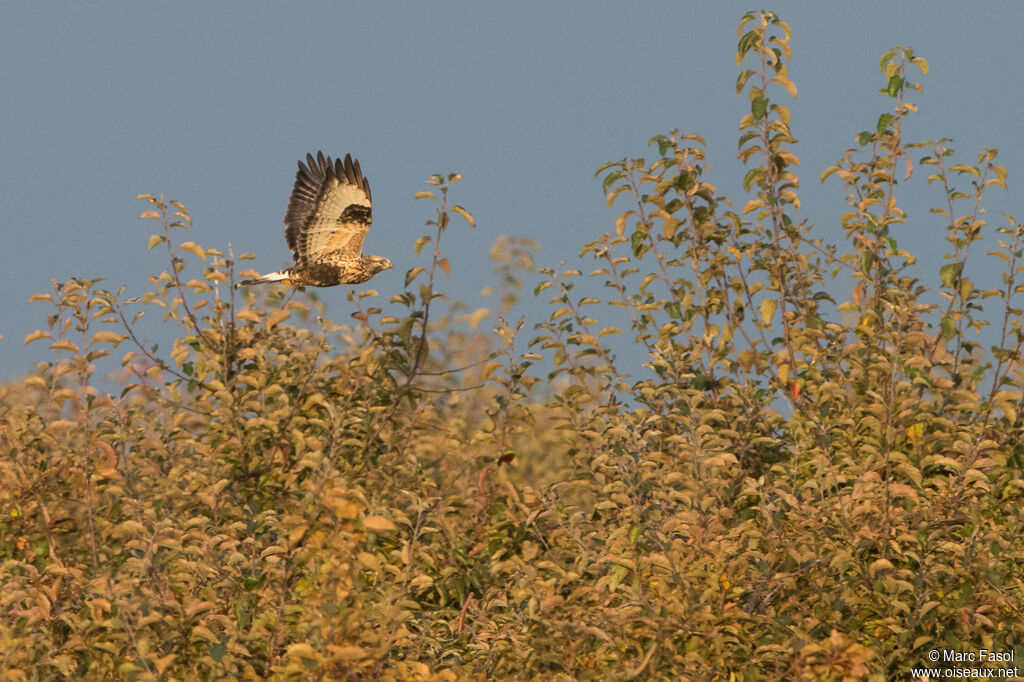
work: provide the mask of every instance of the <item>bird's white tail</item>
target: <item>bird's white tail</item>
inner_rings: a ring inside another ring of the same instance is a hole
[[[264,274],[257,278],[244,280],[238,282],[236,287],[246,285],[244,286],[266,283],[284,281],[288,281],[288,276],[286,272],[281,271]]]

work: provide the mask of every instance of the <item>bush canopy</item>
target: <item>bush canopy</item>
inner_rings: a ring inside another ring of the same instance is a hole
[[[49,307],[45,326],[25,339],[49,344],[54,358],[0,389],[0,663],[5,679],[754,680],[892,680],[929,665],[929,651],[1002,652],[1024,660],[1024,557],[1021,282],[1024,229],[1007,214],[994,227],[985,222],[984,194],[1007,179],[991,148],[973,163],[955,163],[949,141],[907,142],[904,133],[927,61],[898,46],[879,61],[887,110],[822,177],[848,192],[844,245],[827,246],[798,215],[800,188],[787,100],[798,94],[787,72],[791,29],[773,13],[747,13],[739,25],[737,92],[747,103],[738,138],[745,196],[730,202],[710,181],[701,137],[674,132],[651,139],[652,157],[609,162],[598,171],[609,204],[620,211],[612,230],[584,246],[579,260],[594,270],[534,267],[535,243],[506,236],[495,245],[497,309],[471,312],[442,290],[447,232],[473,227],[471,212],[448,201],[458,175],[434,176],[416,198],[432,202],[430,232],[413,245],[418,263],[388,304],[371,289],[348,290],[352,320],[334,323],[315,294],[278,286],[259,293],[235,293],[240,257],[175,237],[192,224],[184,204],[144,194],[146,217],[160,225],[149,246],[167,248],[170,266],[136,299],[76,277],[31,298]],[[948,245],[945,265],[924,282],[905,247],[905,197],[920,191],[932,193]],[[510,314],[529,279],[551,314],[536,324]],[[162,350],[137,331],[140,316],[157,317],[174,344]],[[95,363],[120,352],[120,369],[104,385]],[[628,375],[614,348],[643,358],[643,376]],[[977,268],[1002,272],[996,289],[975,287]],[[849,299],[836,301],[826,285],[842,275]]]

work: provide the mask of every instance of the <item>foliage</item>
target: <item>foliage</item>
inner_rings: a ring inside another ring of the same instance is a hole
[[[701,137],[674,133],[653,138],[656,159],[623,159],[600,169],[609,205],[629,200],[613,230],[583,247],[608,297],[578,295],[579,269],[543,268],[534,294],[548,297],[553,310],[530,337],[525,319],[507,320],[533,264],[533,243],[506,238],[496,246],[502,310],[463,313],[439,288],[452,266],[440,248],[452,218],[474,219],[447,197],[458,176],[434,176],[419,197],[437,203],[429,233],[414,244],[422,260],[384,310],[376,290],[349,291],[353,324],[332,323],[315,295],[275,287],[260,297],[235,294],[235,256],[172,237],[192,224],[184,205],[144,195],[171,264],[139,299],[102,289],[99,280],[72,279],[32,298],[52,306],[46,325],[25,341],[48,341],[55,358],[0,393],[0,554],[2,667],[8,678],[159,679],[890,679],[926,663],[929,649],[1012,651],[1022,656],[1023,452],[1020,282],[1024,229],[1006,215],[987,263],[1003,267],[1002,287],[981,291],[970,280],[984,231],[983,194],[1007,177],[990,149],[974,165],[953,163],[948,141],[907,143],[903,132],[926,62],[904,47],[886,52],[880,64],[892,106],[821,179],[835,175],[848,191],[847,250],[824,245],[796,215],[801,204],[789,110],[774,97],[797,94],[788,72],[790,29],[772,13],[747,13],[739,27],[737,92],[750,100],[739,143],[749,197],[737,212],[709,181]],[[930,285],[915,277],[900,200],[916,167],[929,169],[927,184],[940,187],[949,261]],[[623,331],[599,322],[621,313],[649,373],[636,380],[622,370],[609,340]],[[180,328],[166,357],[135,330],[147,311]],[[118,395],[99,390],[95,363],[123,346]],[[850,299],[835,303],[824,286],[840,272],[854,278]],[[983,327],[995,319],[997,339],[985,350]]]

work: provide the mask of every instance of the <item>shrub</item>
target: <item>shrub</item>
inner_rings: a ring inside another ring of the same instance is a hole
[[[454,216],[474,224],[468,211],[447,201],[457,176],[435,176],[417,197],[437,202],[431,232],[414,245],[431,253],[384,309],[375,290],[349,291],[353,323],[336,324],[314,295],[280,287],[243,298],[234,292],[236,258],[172,236],[192,223],[184,205],[143,195],[161,229],[149,243],[167,247],[171,266],[136,300],[101,288],[99,280],[72,279],[32,298],[52,305],[46,326],[25,341],[49,341],[55,359],[1,390],[0,634],[6,677],[110,679],[890,679],[926,664],[929,649],[1022,651],[1022,473],[1020,260],[1024,230],[1008,215],[988,258],[1004,269],[1001,288],[978,290],[968,276],[985,229],[983,195],[1007,177],[991,149],[974,165],[953,163],[947,141],[907,143],[903,132],[926,61],[898,46],[881,58],[885,94],[893,105],[821,179],[836,176],[849,193],[845,249],[824,245],[796,215],[800,198],[789,110],[773,97],[797,92],[787,73],[790,29],[772,13],[747,13],[740,23],[738,92],[750,99],[739,137],[748,197],[739,211],[709,183],[701,137],[676,133],[654,137],[655,159],[624,159],[599,169],[609,205],[628,202],[611,231],[582,248],[607,296],[579,295],[580,270],[541,268],[535,295],[549,297],[552,313],[534,326],[507,318],[533,265],[534,244],[506,237],[494,249],[501,281],[501,314],[467,313],[441,292],[442,241]],[[907,220],[899,201],[916,169],[942,190],[939,214],[947,227],[948,261],[930,286],[914,276],[914,256],[896,243]],[[644,355],[645,377],[627,376],[610,341],[624,332],[599,320],[626,319],[630,352]],[[146,311],[179,328],[165,356],[136,330]],[[97,361],[122,351],[115,395],[95,379]],[[849,301],[834,302],[824,286],[841,272],[854,279]],[[981,331],[994,320],[997,338],[986,353]]]

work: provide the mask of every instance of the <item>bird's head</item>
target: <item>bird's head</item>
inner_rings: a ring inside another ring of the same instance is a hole
[[[374,255],[367,257],[371,271],[374,273],[393,268],[393,264],[388,258]]]

